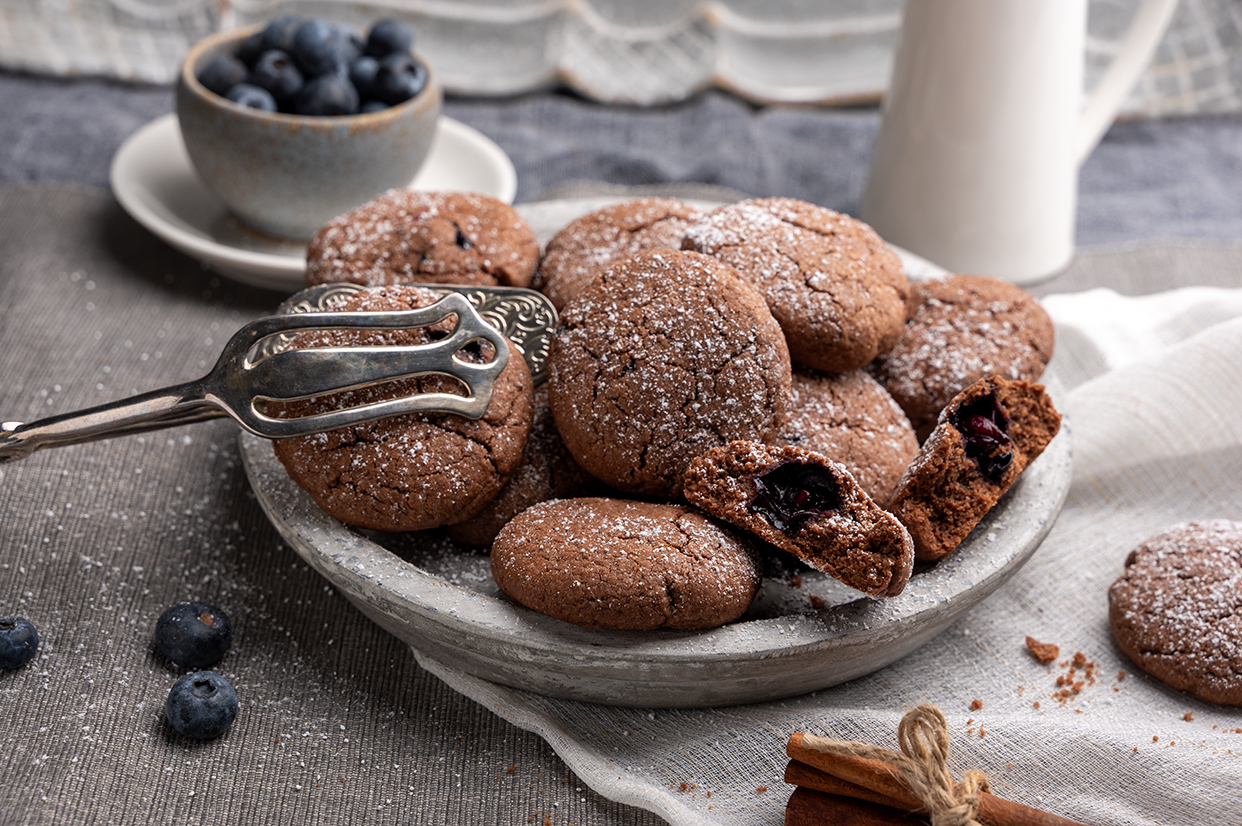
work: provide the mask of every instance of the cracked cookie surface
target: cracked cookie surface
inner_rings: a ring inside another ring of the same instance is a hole
[[[557,427],[574,458],[592,475],[617,489],[631,493],[669,497],[680,496],[682,476],[691,459],[710,448],[737,439],[771,442],[789,407],[790,365],[784,338],[759,294],[728,265],[699,253],[669,250],[640,253],[603,272],[600,282],[567,305],[552,344],[549,362],[550,403]]]
[[[306,285],[347,282],[368,286],[429,283],[468,285],[530,287],[539,259],[539,241],[523,217],[510,206],[490,196],[466,192],[423,192],[394,189],[332,220],[317,232],[307,247]]]
[[[1220,519],[1178,524],[1142,542],[1128,555],[1123,574],[1109,587],[1109,624],[1117,644],[1140,668],[1173,688],[1185,690],[1206,701],[1242,707],[1242,523]]]
[[[559,311],[575,296],[597,281],[599,272],[627,257],[642,251],[658,249],[680,249],[685,231],[702,213],[679,198],[650,197],[630,200],[593,211],[568,223],[549,240],[536,277],[536,284]]]
[[[904,413],[884,388],[866,372],[858,370],[840,374],[821,373],[806,369],[795,369],[792,376],[790,417],[779,433],[779,442],[822,454],[844,465],[869,496],[879,504],[888,501],[906,467],[918,453],[919,445],[912,426]]]
[[[759,289],[786,337],[794,363],[829,372],[845,372],[862,367],[895,345],[906,321],[908,285],[902,262],[869,226],[849,216],[807,202],[789,198],[765,198],[744,201],[714,209],[688,229],[682,247],[712,255],[732,265]]]
[[[502,591],[519,604],[580,626],[629,630],[713,628],[739,618],[752,603],[760,583],[760,566],[749,543],[730,529],[689,506],[639,502],[606,498],[583,498],[542,502],[521,513],[502,529],[491,550],[492,575]]]
[[[577,464],[567,450],[555,426],[548,401],[548,390],[545,384],[535,391],[533,421],[521,462],[496,497],[469,519],[449,525],[446,529],[449,538],[460,543],[475,546],[489,546],[506,522],[533,504],[551,499],[590,496],[604,487]]]
[[[273,449],[289,474],[326,513],[347,524],[384,531],[422,530],[471,517],[498,493],[520,460],[532,421],[532,381],[524,358],[511,347],[508,362],[496,380],[487,412],[478,421],[447,413],[406,414],[312,435],[273,441]],[[301,416],[418,393],[441,392],[464,394],[464,389],[452,378],[430,375],[279,405],[274,412],[285,417]],[[385,331],[333,330],[299,334],[292,344],[299,347],[344,346],[362,344],[412,345],[432,341],[437,328]],[[442,297],[439,293],[415,287],[372,287],[353,295],[340,305],[339,310],[402,310],[428,306]]]
[[[956,274],[912,282],[910,294],[911,315],[897,344],[867,368],[902,407],[922,438],[935,426],[937,415],[955,395],[983,377],[999,375],[1012,380],[1035,381],[1042,375],[1054,349],[1054,325],[1034,296],[1009,283],[986,277]]]

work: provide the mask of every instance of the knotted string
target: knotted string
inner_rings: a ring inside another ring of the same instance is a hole
[[[968,770],[956,786],[948,770],[949,740],[946,718],[935,705],[921,704],[902,717],[897,734],[901,754],[877,745],[859,742],[814,738],[815,750],[880,760],[893,767],[902,783],[922,802],[933,826],[981,826],[977,818],[980,794],[990,790],[985,775],[977,770]]]

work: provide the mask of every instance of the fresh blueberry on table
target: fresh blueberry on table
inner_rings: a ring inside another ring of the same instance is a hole
[[[293,113],[310,116],[335,116],[353,114],[359,111],[359,96],[353,84],[344,76],[329,74],[314,78],[305,86],[294,104]]]
[[[203,67],[198,76],[199,81],[208,89],[218,95],[226,96],[233,87],[244,82],[248,79],[249,70],[245,63],[237,56],[226,54],[215,57]]]
[[[174,605],[165,610],[157,622],[155,636],[157,648],[170,660],[177,665],[187,668],[202,668],[218,662],[230,648],[232,639],[231,623],[226,613],[219,608],[200,602],[190,602]]]
[[[231,684],[221,675],[213,671],[200,671],[185,675],[176,681],[169,693],[166,703],[166,714],[169,722],[177,732],[187,737],[202,740],[214,738],[225,732],[234,721],[239,707],[237,695]]]
[[[266,89],[247,83],[238,83],[229,89],[225,97],[234,103],[263,111],[276,112],[278,107],[275,99]]]
[[[291,100],[300,92],[304,84],[304,79],[290,54],[280,50],[269,50],[261,54],[251,72],[250,81],[254,84],[267,90],[280,103]]]
[[[26,618],[17,616],[0,617],[0,670],[8,670],[17,669],[33,658],[38,648],[38,633],[33,624]]]
[[[399,20],[387,18],[375,22],[369,31],[366,43],[366,54],[377,57],[381,57],[397,53],[408,53],[413,47],[413,32],[409,25]]]
[[[382,59],[375,81],[375,98],[391,105],[395,105],[414,97],[422,91],[428,80],[428,72],[423,64],[408,54],[392,54]]]

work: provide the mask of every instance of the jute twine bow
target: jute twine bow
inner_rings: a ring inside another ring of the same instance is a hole
[[[901,754],[884,747],[867,743],[816,738],[815,748],[819,750],[880,760],[894,767],[899,778],[924,805],[933,826],[981,826],[977,819],[980,793],[990,791],[986,777],[982,772],[971,770],[965,772],[960,783],[955,785],[948,770],[949,738],[946,719],[936,706],[922,703],[902,717],[897,734]]]

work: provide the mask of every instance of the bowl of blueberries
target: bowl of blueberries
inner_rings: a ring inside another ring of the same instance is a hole
[[[442,105],[442,92],[431,66],[413,51],[413,30],[401,20],[383,19],[362,33],[321,19],[287,15],[258,26],[219,33],[196,43],[185,57],[176,87],[176,109],[186,150],[198,175],[246,225],[271,236],[307,240],[327,221],[389,189],[409,185],[430,151]]]

